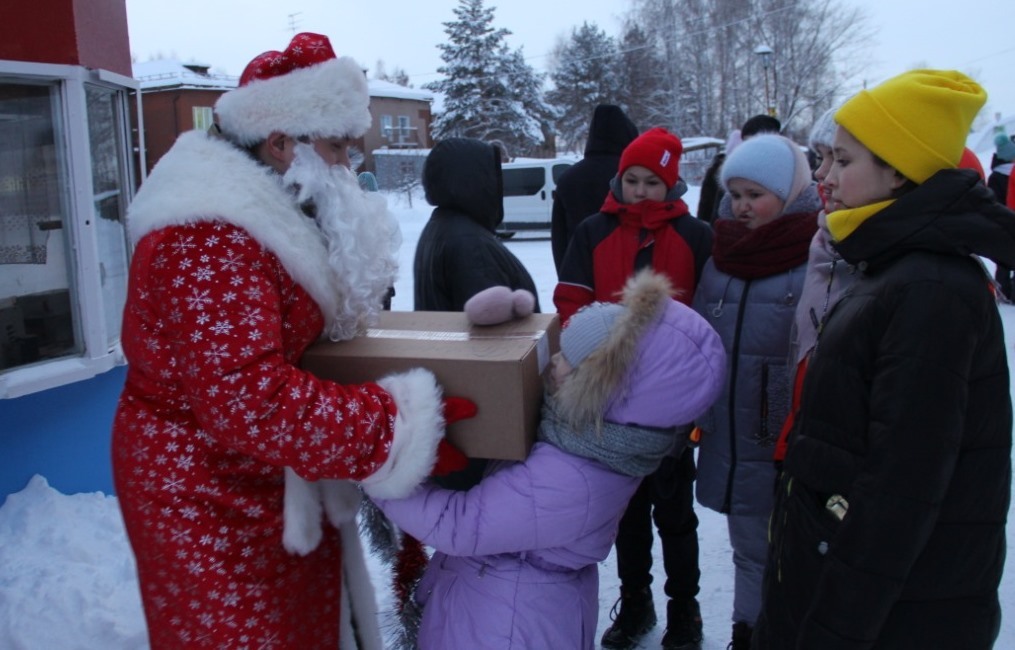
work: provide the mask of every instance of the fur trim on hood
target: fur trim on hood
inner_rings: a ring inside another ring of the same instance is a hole
[[[616,319],[605,340],[577,366],[555,395],[560,414],[574,428],[598,426],[605,420],[621,424],[657,427],[671,427],[691,422],[707,409],[718,395],[725,377],[725,355],[720,338],[711,326],[690,308],[672,299],[673,287],[666,277],[646,269],[629,279],[623,293],[622,304],[626,309]]]

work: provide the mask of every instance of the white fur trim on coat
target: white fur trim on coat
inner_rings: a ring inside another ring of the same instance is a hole
[[[431,473],[437,458],[437,446],[445,431],[442,391],[432,373],[424,369],[418,368],[404,373],[387,377],[377,383],[392,396],[397,408],[397,413],[391,450],[383,466],[375,473],[361,482],[364,491],[371,497],[384,498],[400,498],[406,496],[414,489]]]
[[[274,131],[291,136],[328,137],[361,137],[370,126],[369,94],[366,76],[358,64],[350,57],[342,57],[305,68],[299,68],[280,76],[256,80],[223,94],[216,102],[215,109],[221,129],[240,144],[249,145],[263,141]]]
[[[340,648],[354,650],[384,650],[377,617],[378,610],[375,591],[370,577],[356,519],[362,495],[357,485],[349,481],[329,479],[313,482],[301,478],[290,468],[285,468],[284,520],[283,545],[291,553],[306,555],[318,546],[322,537],[322,508],[329,521],[340,533],[342,553],[342,589],[340,619]]]
[[[323,479],[315,482],[309,481],[297,475],[295,471],[287,467],[285,471],[283,534],[283,546],[292,554],[305,555],[316,549],[322,539],[322,515],[326,514],[328,521],[337,529],[354,521],[362,499],[361,492],[355,483],[344,480]]]
[[[338,295],[324,269],[328,269],[328,250],[324,236],[314,221],[301,212],[293,195],[282,186],[282,177],[227,141],[198,131],[190,131],[181,135],[171,149],[161,158],[129,207],[127,213],[127,228],[131,243],[135,244],[148,233],[170,226],[207,221],[223,221],[244,229],[260,244],[275,255],[292,278],[312,296],[327,320],[337,312]]]

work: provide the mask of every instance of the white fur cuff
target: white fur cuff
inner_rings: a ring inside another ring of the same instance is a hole
[[[387,377],[377,383],[392,396],[397,408],[397,413],[391,450],[387,460],[379,470],[361,482],[363,489],[369,496],[379,498],[400,498],[406,496],[429,475],[436,461],[437,442],[444,436],[444,425],[442,391],[433,374],[428,370],[417,368],[404,373]]]

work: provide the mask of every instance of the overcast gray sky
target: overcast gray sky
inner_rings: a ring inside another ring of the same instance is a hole
[[[350,55],[372,72],[380,58],[389,72],[396,66],[405,70],[416,87],[434,79],[441,62],[436,44],[445,40],[443,23],[453,20],[457,0],[385,0],[381,2],[342,2],[335,0],[212,2],[205,0],[126,0],[132,52],[141,62],[160,55],[186,61],[197,60],[211,65],[215,70],[238,76],[247,62],[262,51],[285,48],[295,23],[296,31],[314,31],[328,35],[339,55]],[[987,88],[989,113],[1015,114],[1015,0],[840,0],[844,5],[864,8],[875,28],[870,55],[872,62],[864,77],[872,85],[916,65],[958,69],[973,75]],[[548,55],[557,40],[583,21],[594,22],[611,35],[619,35],[620,19],[629,6],[628,0],[488,0],[485,5],[495,7],[495,25],[512,31],[507,43],[512,47],[524,46],[525,57],[538,70],[544,70]],[[862,85],[862,79],[855,80],[857,91]]]

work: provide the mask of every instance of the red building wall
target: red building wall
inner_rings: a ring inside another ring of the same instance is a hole
[[[192,108],[197,107],[213,107],[222,91],[218,90],[176,89],[157,92],[144,93],[142,99],[144,122],[147,170],[148,173],[163,155],[171,148],[179,134],[194,128]]]
[[[73,65],[106,70],[132,78],[125,0],[33,0],[26,2],[5,0],[0,21],[0,59]]]

